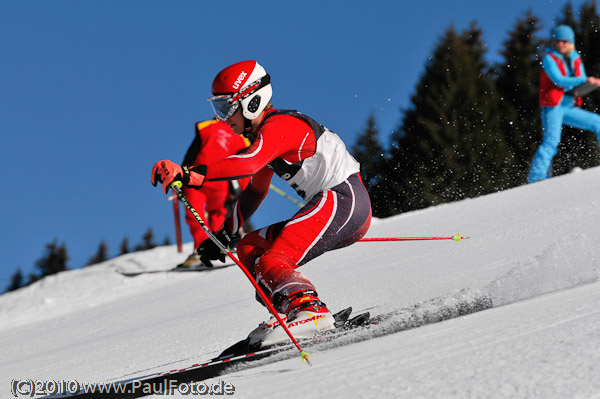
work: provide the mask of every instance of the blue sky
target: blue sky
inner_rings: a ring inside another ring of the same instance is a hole
[[[174,243],[173,211],[161,190],[149,184],[151,165],[163,158],[180,162],[194,135],[194,122],[213,117],[207,99],[214,75],[225,66],[242,60],[256,59],[271,73],[275,107],[300,110],[339,134],[351,146],[373,112],[384,140],[400,123],[401,110],[407,106],[424,65],[444,31],[452,24],[463,31],[475,20],[483,30],[490,61],[499,61],[498,51],[515,23],[529,9],[542,20],[542,34],[548,33],[567,2],[563,1],[513,0],[488,2],[471,0],[414,2],[402,1],[301,1],[228,2],[131,0],[127,1],[16,1],[0,0],[0,124],[3,193],[0,197],[0,293],[18,266],[27,274],[34,271],[34,262],[44,254],[44,245],[56,239],[68,247],[70,269],[81,267],[94,255],[101,240],[106,240],[112,257],[125,236],[134,246],[150,226],[160,242],[168,235]],[[273,192],[252,220],[256,228],[291,216],[297,207]],[[192,240],[184,223],[184,242]],[[577,11],[584,1],[571,1]],[[292,194],[277,178],[274,183]]]

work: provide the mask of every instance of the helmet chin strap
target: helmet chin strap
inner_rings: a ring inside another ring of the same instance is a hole
[[[251,120],[248,119],[244,117],[244,128],[243,135],[249,138],[251,134],[252,130],[252,127]]]

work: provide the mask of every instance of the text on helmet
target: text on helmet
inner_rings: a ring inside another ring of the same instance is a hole
[[[233,88],[237,90],[240,86],[247,75],[247,73],[243,71],[242,71],[238,77],[233,85]]]

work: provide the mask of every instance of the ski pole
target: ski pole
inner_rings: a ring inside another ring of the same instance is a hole
[[[270,184],[270,189],[274,191],[278,194],[289,200],[301,208],[305,205],[304,204],[289,195],[282,190],[272,184]]]
[[[179,213],[179,201],[176,199],[174,199],[173,204],[174,217],[175,225],[176,241],[177,245],[178,253],[182,253],[182,242],[181,227]]]
[[[204,231],[211,240],[222,252],[227,254],[241,269],[250,281],[269,310],[277,320],[300,352],[302,361],[306,361],[310,365],[309,359],[310,354],[304,351],[298,342],[294,337],[275,309],[271,302],[247,269],[236,256],[221,243],[210,230],[195,209],[191,205],[180,188],[184,185],[179,181],[174,181],[170,186],[198,222]]]
[[[175,224],[175,233],[178,253],[182,253],[182,243],[181,228],[179,214],[179,209],[178,198],[175,194],[171,196],[167,197],[167,201],[173,201],[174,220]]]
[[[363,238],[358,241],[361,242],[365,242],[398,241],[406,241],[429,240],[453,240],[459,242],[463,239],[467,239],[470,237],[459,235],[461,234],[455,234],[457,235],[446,237],[389,237],[367,238]]]

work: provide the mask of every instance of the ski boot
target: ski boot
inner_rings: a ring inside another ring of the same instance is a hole
[[[182,263],[178,265],[177,264],[177,268],[186,269],[191,269],[199,267],[204,265],[200,258],[200,256],[195,252],[194,252]]]
[[[311,338],[319,333],[330,330],[335,329],[335,320],[333,316],[329,311],[324,303],[320,301],[315,291],[301,290],[291,294],[286,298],[276,297],[274,301],[275,308],[283,310],[282,319],[295,339]],[[251,345],[259,343],[263,347],[289,342],[290,338],[274,316],[269,321],[261,323],[258,327],[249,334],[248,338]]]

